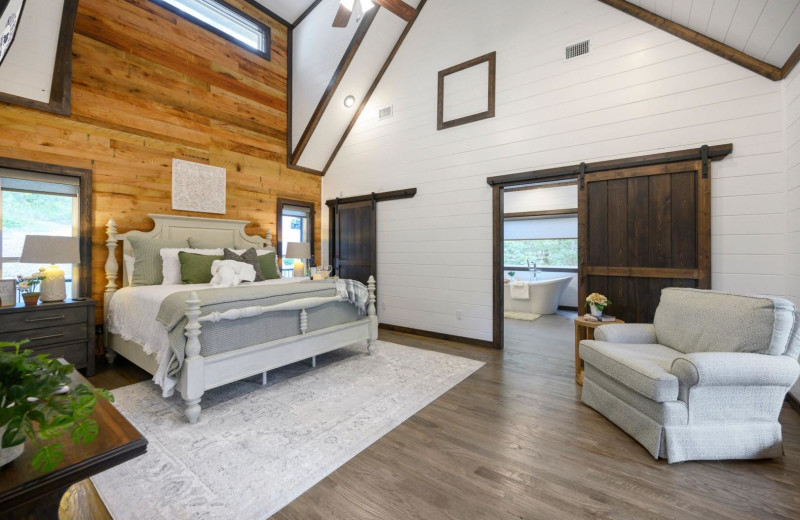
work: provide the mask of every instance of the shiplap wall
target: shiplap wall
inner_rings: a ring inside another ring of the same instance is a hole
[[[800,305],[800,67],[795,67],[791,74],[783,81],[786,131],[785,135],[786,149],[787,231],[787,237],[788,295],[796,305]],[[792,389],[793,395],[800,401],[800,381]]]
[[[486,340],[491,339],[492,290],[491,193],[485,177],[548,167],[732,142],[734,153],[712,167],[713,286],[721,290],[786,294],[786,193],[782,86],[605,5],[591,0],[540,1],[508,0],[501,9],[483,0],[430,0],[426,6],[323,181],[323,198],[411,187],[419,188],[415,198],[378,204],[378,255],[379,311],[383,322]],[[437,71],[491,51],[497,51],[497,117],[443,131],[436,131]],[[562,59],[565,45],[591,38],[591,54],[566,62]],[[394,117],[378,122],[376,108],[393,103]],[[457,309],[463,310],[464,320],[456,320]]]

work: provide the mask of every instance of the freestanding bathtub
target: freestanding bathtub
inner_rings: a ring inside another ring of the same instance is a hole
[[[557,311],[560,299],[564,291],[573,277],[569,276],[567,277],[548,279],[524,283],[529,284],[529,300],[511,299],[510,294],[510,284],[504,284],[504,311],[524,312],[538,314],[553,314]]]

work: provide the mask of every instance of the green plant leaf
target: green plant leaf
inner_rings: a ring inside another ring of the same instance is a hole
[[[95,440],[99,432],[99,427],[96,421],[92,419],[86,419],[86,420],[76,423],[71,433],[70,437],[73,442],[77,444],[86,444]]]
[[[25,441],[25,436],[22,430],[23,416],[11,418],[2,437],[2,447],[5,448],[19,445]]]
[[[114,397],[112,393],[105,389],[100,388],[96,388],[94,391],[96,395],[105,399],[110,402],[114,403]]]
[[[63,446],[59,443],[54,443],[47,446],[43,446],[37,451],[32,460],[32,466],[36,469],[46,472],[51,471],[56,468],[63,458],[64,454]]]

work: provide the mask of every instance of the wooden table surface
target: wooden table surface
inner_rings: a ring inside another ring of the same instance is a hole
[[[21,456],[0,470],[0,511],[9,518],[57,518],[58,505],[63,494],[70,485],[145,453],[147,441],[122,415],[112,404],[100,397],[92,415],[99,425],[99,433],[94,442],[83,445],[73,444],[67,433],[61,440],[65,450],[65,457],[55,470],[45,473],[33,468],[31,462],[36,450],[30,440],[26,440],[24,452]],[[71,386],[89,382],[76,370],[72,374]]]
[[[601,325],[606,325],[614,323],[625,323],[623,320],[617,319],[613,322],[590,321],[581,316],[574,319],[575,327],[575,380],[578,384],[583,385],[583,374],[582,361],[579,355],[579,349],[580,341],[587,339],[594,339],[594,329]]]

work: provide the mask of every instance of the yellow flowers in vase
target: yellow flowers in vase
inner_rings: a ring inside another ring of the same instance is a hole
[[[605,308],[611,304],[607,297],[601,294],[597,293],[592,293],[587,297],[585,301],[585,305],[589,307],[592,316],[598,317],[602,315]]]

